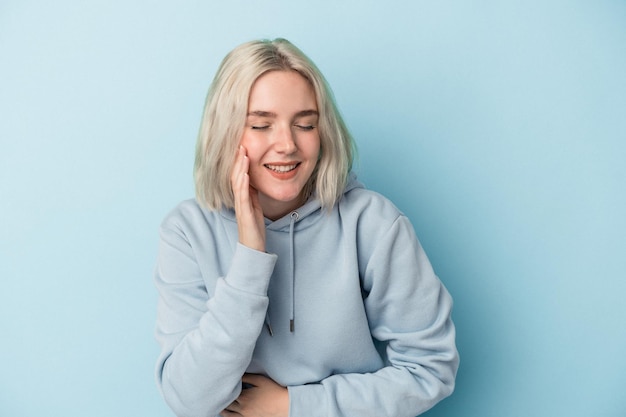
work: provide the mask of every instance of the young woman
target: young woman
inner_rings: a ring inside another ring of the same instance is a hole
[[[196,199],[183,202],[163,220],[155,280],[160,295],[156,335],[161,348],[156,377],[165,400],[178,416],[237,416],[412,417],[426,410],[452,392],[458,365],[451,297],[434,273],[408,219],[385,197],[365,189],[352,174],[353,143],[321,73],[301,51],[284,39],[244,43],[225,57],[209,90],[197,145],[195,169]]]

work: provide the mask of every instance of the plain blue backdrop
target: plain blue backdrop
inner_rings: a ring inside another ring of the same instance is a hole
[[[156,295],[152,280],[160,220],[178,202],[193,195],[192,172],[194,144],[206,90],[222,57],[237,44],[255,38],[285,36],[303,49],[325,73],[360,148],[359,176],[369,187],[390,197],[411,219],[434,267],[455,298],[454,316],[462,360],[455,394],[426,414],[430,417],[624,416],[626,379],[626,255],[626,2],[615,0],[412,1],[226,1],[2,0],[0,14],[0,416],[171,417],[157,391],[152,373],[158,350],[153,337]]]

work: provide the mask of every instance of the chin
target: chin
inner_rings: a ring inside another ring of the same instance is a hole
[[[267,196],[272,200],[284,203],[291,203],[299,199],[300,195],[299,192],[298,194],[286,196]]]
[[[274,189],[267,193],[263,193],[267,199],[283,203],[291,203],[300,198],[302,192],[301,188],[288,193],[276,193]]]

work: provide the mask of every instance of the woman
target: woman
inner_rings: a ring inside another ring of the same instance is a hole
[[[237,47],[224,59],[209,90],[196,151],[195,176],[197,199],[181,203],[163,222],[155,279],[159,294],[157,338],[162,350],[157,367],[157,381],[166,401],[178,416],[416,416],[452,392],[458,363],[451,312],[452,299],[434,273],[408,219],[383,197],[365,189],[351,173],[353,144],[322,74],[303,53],[283,38],[272,41],[253,41]]]

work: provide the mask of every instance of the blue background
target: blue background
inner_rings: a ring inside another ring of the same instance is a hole
[[[626,3],[622,1],[369,1],[136,1],[2,0],[0,12],[0,416],[171,416],[156,390],[152,372],[158,350],[153,337],[156,296],[152,278],[160,220],[178,202],[193,195],[192,170],[194,145],[206,90],[222,57],[238,43],[261,37],[287,37],[313,58],[328,78],[360,149],[359,177],[370,187],[389,196],[411,219],[438,273],[453,295],[461,361],[456,393],[426,414],[431,417],[626,416],[626,301],[626,220]]]

